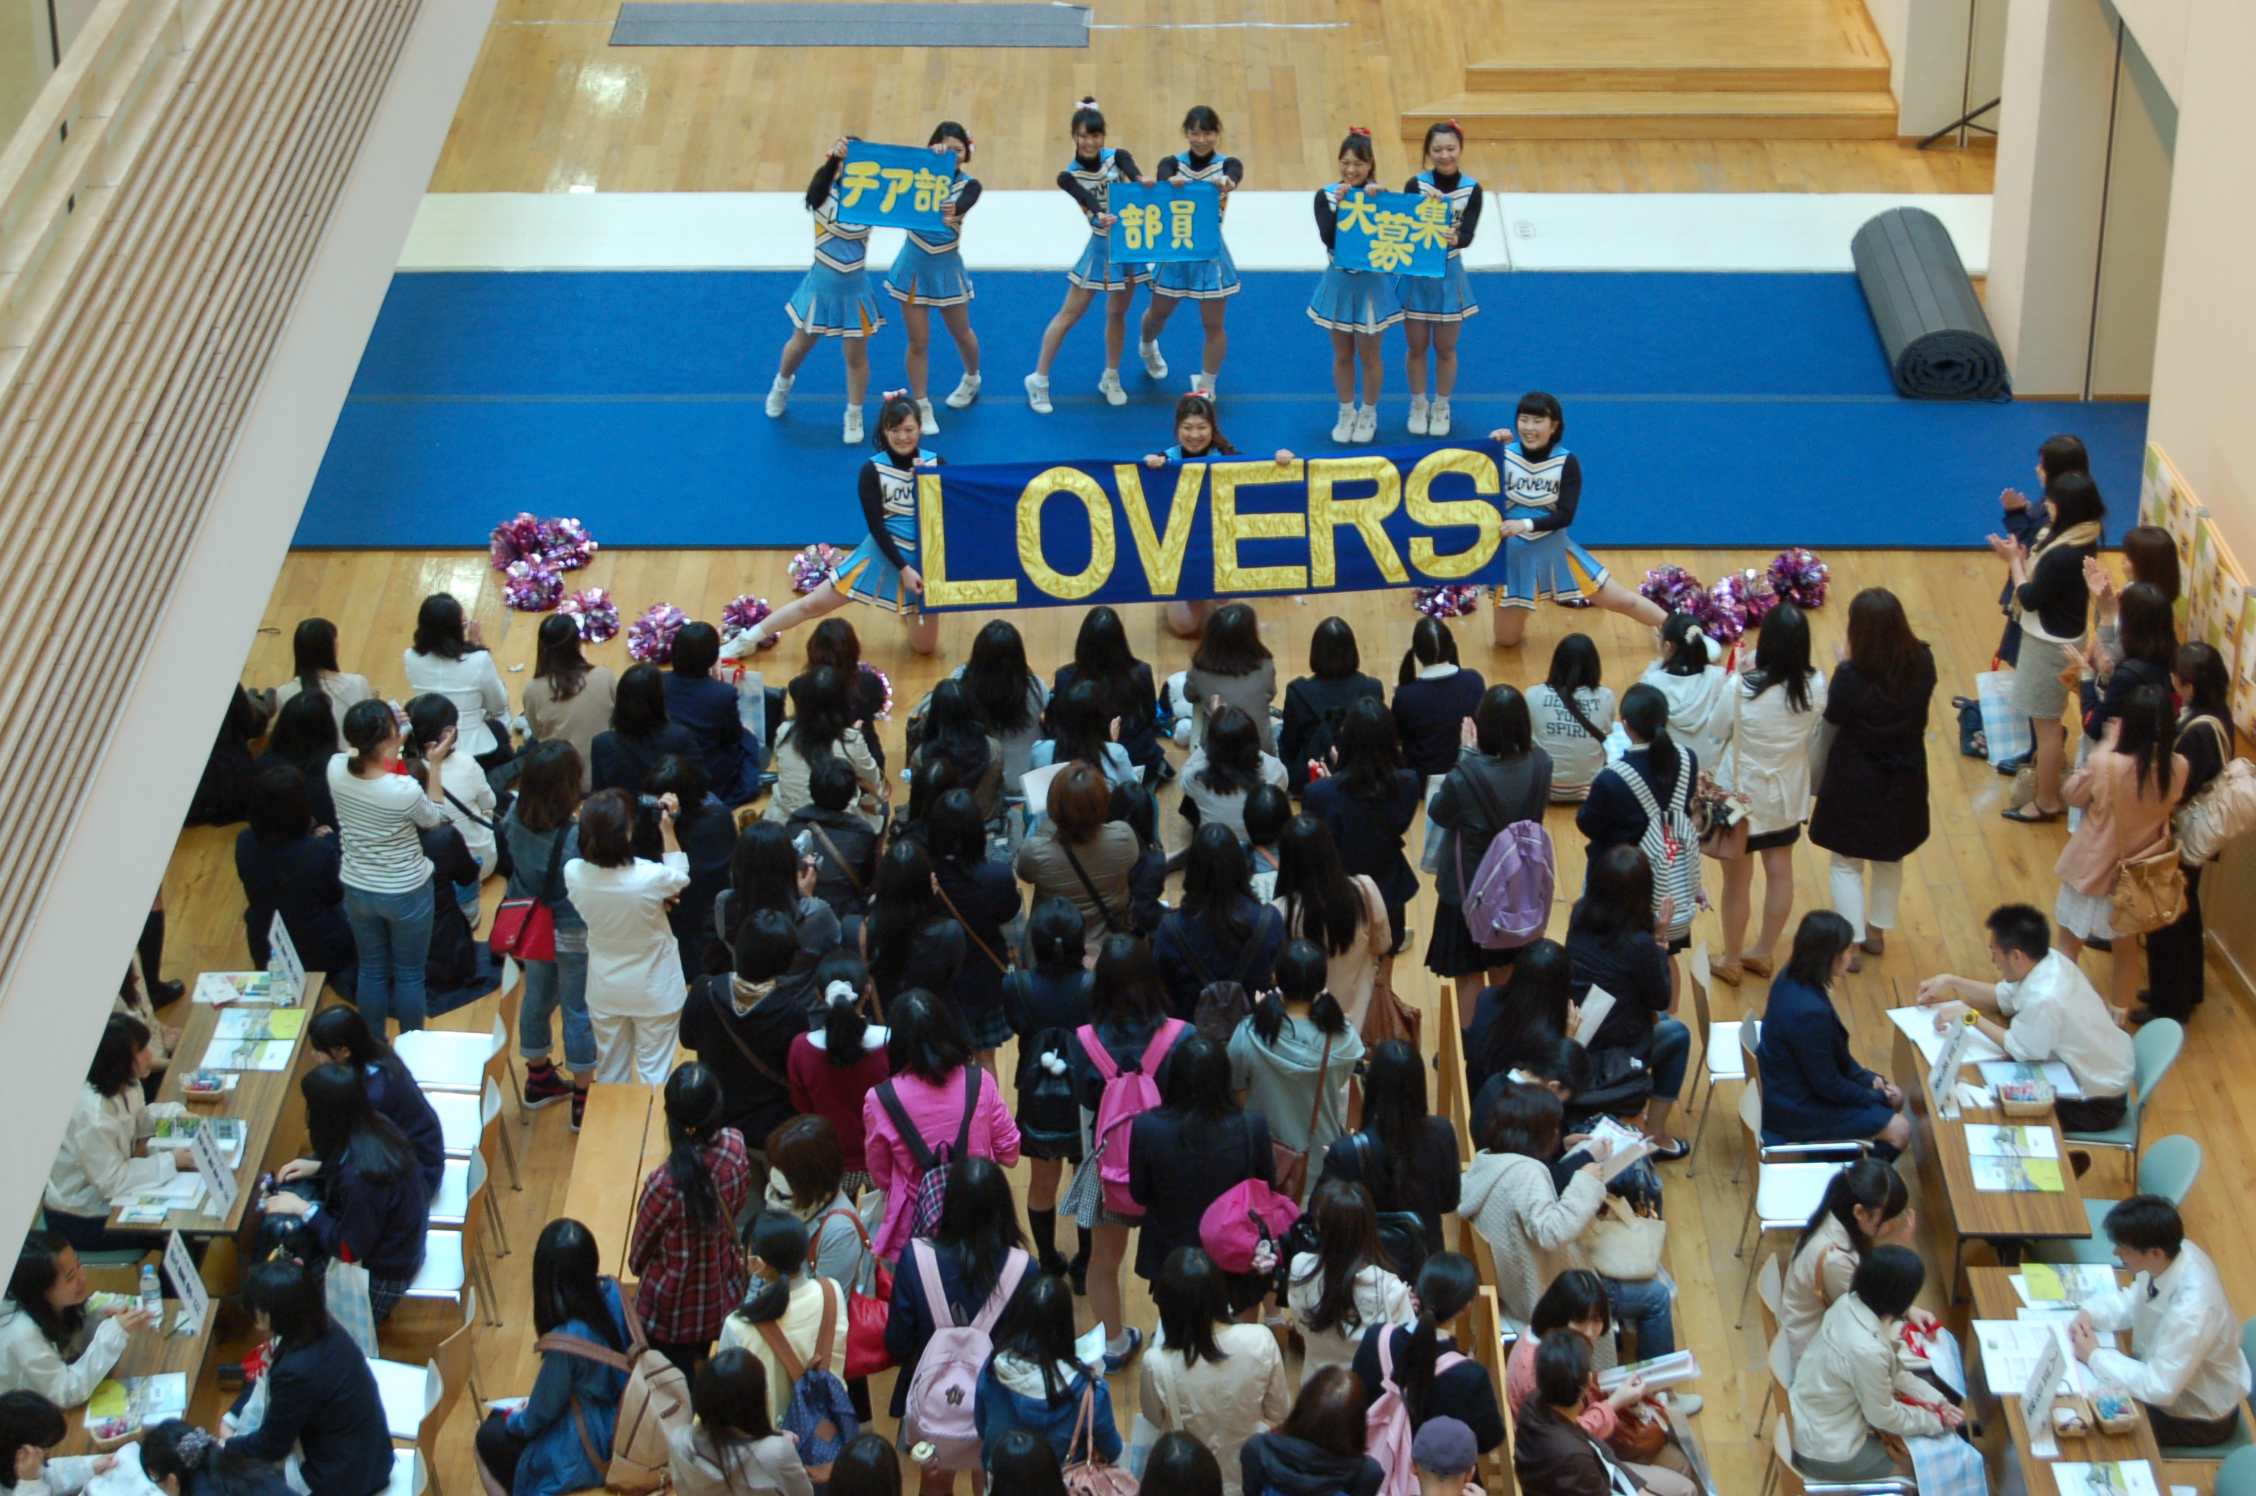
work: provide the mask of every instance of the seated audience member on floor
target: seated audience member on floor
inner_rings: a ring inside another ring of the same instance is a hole
[[[2117,1025],[2107,1003],[2069,954],[2051,949],[2051,926],[2040,911],[2026,904],[2007,904],[1994,909],[1986,920],[1991,958],[2001,980],[1989,984],[1948,973],[1931,977],[1919,984],[1917,1003],[1935,1007],[1938,1033],[1972,1009],[1981,1032],[2016,1060],[2031,1064],[2057,1060],[2065,1065],[2084,1094],[2080,1097],[2057,1096],[2054,1111],[2062,1129],[2072,1132],[2095,1132],[2120,1125],[2127,1114],[2127,1094],[2136,1069],[2131,1035]]]
[[[2122,1266],[2137,1275],[2130,1286],[2086,1300],[2069,1333],[2074,1352],[2102,1381],[2125,1387],[2145,1408],[2159,1445],[2214,1447],[2230,1441],[2241,1424],[2243,1402],[2251,1390],[2251,1369],[2241,1349],[2241,1327],[2210,1256],[2186,1238],[2178,1209],[2163,1197],[2141,1194],[2114,1205],[2102,1225]],[[2128,1350],[2111,1349],[2099,1342],[2098,1331],[2130,1331]]]

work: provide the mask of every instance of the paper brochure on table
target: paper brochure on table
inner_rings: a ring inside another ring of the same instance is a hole
[[[220,1015],[213,1034],[214,1042],[272,1041],[294,1042],[302,1031],[308,1014],[301,1008],[267,1007],[231,1007]]]
[[[2055,1095],[2081,1099],[2084,1093],[2069,1068],[2061,1061],[2046,1061],[2036,1064],[2004,1060],[1982,1061],[1978,1066],[1985,1084],[1993,1088],[2003,1083],[2043,1081]]]
[[[1946,1037],[1935,1030],[1936,1009],[1932,1008],[1905,1007],[1888,1010],[1887,1015],[1918,1049],[1925,1063],[1931,1067],[1941,1052]],[[2003,1053],[1996,1044],[1977,1029],[1971,1035],[1964,1058],[1967,1064],[2003,1058]]]
[[[294,1043],[275,1040],[244,1040],[230,1043],[215,1042],[207,1051],[203,1064],[206,1069],[244,1071],[284,1071],[290,1067]]]
[[[2059,1265],[2028,1263],[2009,1280],[2024,1303],[2032,1305],[2059,1304],[2075,1306],[2101,1294],[2114,1292],[2118,1287],[2114,1269],[2096,1264]]]
[[[1588,1048],[1618,1000],[1599,986],[1592,985],[1579,1004],[1579,1020],[1572,1039]]]
[[[2052,1160],[2058,1159],[2058,1144],[2053,1131],[2043,1128],[1970,1124],[1964,1129],[1969,1153],[1977,1158],[1988,1157]]]
[[[204,972],[199,975],[192,994],[193,1002],[217,1005],[242,1002],[255,1003],[273,1003],[280,999],[267,972]]]
[[[2075,1462],[2055,1462],[2050,1466],[2059,1496],[2162,1496],[2152,1464],[2146,1460],[2098,1464]]]
[[[2077,1307],[2063,1305],[2047,1307],[2022,1307],[2016,1311],[2016,1322],[2027,1324],[2055,1324],[2066,1325],[2072,1323],[2082,1311]],[[2119,1348],[2119,1338],[2115,1331],[2094,1331],[2099,1344],[2108,1349]]]
[[[203,1118],[191,1115],[155,1119],[152,1136],[152,1148],[187,1147],[203,1126],[213,1128],[223,1158],[230,1167],[239,1167],[247,1140],[247,1122],[244,1118],[227,1117]]]
[[[1970,1326],[1980,1348],[1983,1373],[1991,1391],[2002,1398],[2020,1398],[2048,1341],[2056,1342],[2065,1357],[2065,1369],[2059,1384],[2063,1393],[2080,1393],[2086,1390],[2083,1368],[2074,1356],[2066,1332],[2067,1320],[2030,1322],[1977,1319]]]
[[[124,1418],[141,1427],[185,1415],[188,1399],[187,1374],[175,1372],[101,1381],[86,1406],[85,1418],[89,1427],[108,1419]]]
[[[1657,1391],[1697,1379],[1703,1374],[1694,1352],[1688,1348],[1667,1355],[1612,1368],[1597,1373],[1597,1381],[1601,1392],[1611,1392],[1619,1388],[1632,1373],[1644,1376],[1648,1390]]]
[[[2066,1187],[2058,1158],[2011,1156],[1973,1156],[1969,1160],[1972,1181],[1978,1192],[2061,1193]]]

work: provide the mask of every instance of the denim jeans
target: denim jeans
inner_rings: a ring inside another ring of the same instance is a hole
[[[1675,1348],[1671,1310],[1673,1291],[1665,1278],[1658,1277],[1648,1280],[1628,1280],[1604,1279],[1615,1318],[1626,1328],[1634,1328],[1637,1337],[1636,1358],[1642,1360],[1672,1354]]]
[[[560,1010],[566,1069],[581,1074],[593,1072],[597,1061],[597,1047],[585,1003],[588,958],[584,947],[573,952],[559,945],[554,962],[524,962],[524,988],[519,1021],[519,1052],[529,1061],[545,1059],[551,1054],[551,1014]]]
[[[1656,1022],[1650,1041],[1646,1063],[1653,1076],[1655,1099],[1675,1102],[1681,1095],[1687,1068],[1691,1042],[1688,1026],[1674,1017],[1663,1015]]]
[[[435,909],[433,884],[428,879],[420,888],[389,895],[346,886],[344,903],[359,955],[359,986],[356,1003],[373,1034],[383,1037],[387,1018],[397,1018],[402,1032],[422,1029],[426,1012],[425,972]]]

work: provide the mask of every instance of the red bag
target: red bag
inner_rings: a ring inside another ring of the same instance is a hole
[[[844,1374],[848,1379],[866,1376],[894,1365],[884,1343],[893,1292],[893,1275],[882,1260],[873,1259],[873,1293],[865,1296],[846,1284],[848,1303],[848,1349]],[[824,1222],[832,1216],[844,1216],[854,1224],[866,1254],[871,1249],[867,1227],[855,1211],[836,1208],[817,1218],[814,1224],[817,1238]],[[810,1239],[808,1259],[810,1269],[816,1261],[819,1240]]]
[[[562,898],[562,854],[564,842],[573,824],[569,820],[557,829],[549,850],[547,873],[541,893],[536,896],[505,898],[497,908],[489,936],[489,948],[496,959],[511,958],[521,963],[530,961],[553,962],[556,956],[553,904]]]

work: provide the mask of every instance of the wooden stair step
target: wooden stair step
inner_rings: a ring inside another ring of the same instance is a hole
[[[1889,92],[1721,92],[1666,94],[1639,90],[1583,91],[1536,91],[1461,93],[1406,112],[1401,119],[1404,138],[1413,138],[1434,122],[1454,119],[1472,140],[1569,139],[1890,139],[1897,133],[1897,104]]]
[[[1838,60],[1789,63],[1739,62],[1623,62],[1608,60],[1503,59],[1470,64],[1466,70],[1467,92],[1594,92],[1745,93],[1886,92],[1891,88],[1889,64],[1844,53]]]

